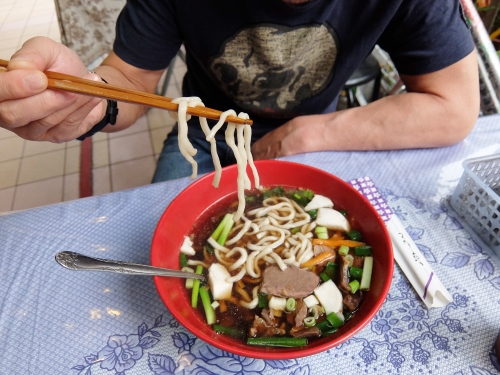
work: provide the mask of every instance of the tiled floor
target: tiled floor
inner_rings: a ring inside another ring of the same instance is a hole
[[[46,142],[32,142],[23,140],[7,130],[0,128],[0,212],[20,210],[79,198],[79,175],[80,141],[74,141],[64,144],[54,144]],[[94,195],[98,195],[139,186],[150,183],[157,158],[165,138],[173,125],[173,121],[167,112],[151,108],[146,114],[127,130],[109,135],[101,133],[93,137],[93,187]],[[53,0],[1,0],[0,5],[0,58],[7,60],[30,37],[41,35],[60,41],[58,21]],[[180,96],[180,82],[186,68],[178,58],[166,95],[170,97]]]

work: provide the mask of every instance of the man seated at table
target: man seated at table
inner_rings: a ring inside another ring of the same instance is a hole
[[[165,69],[183,43],[186,49],[188,70],[183,83],[183,96],[199,96],[207,107],[223,111],[231,109],[248,113],[253,122],[253,155],[256,160],[324,150],[380,150],[450,146],[464,139],[472,129],[479,113],[479,84],[476,54],[472,38],[457,0],[380,0],[371,2],[312,0],[282,0],[223,2],[199,1],[170,1],[166,2],[129,0],[117,21],[116,38],[113,50],[94,73],[89,73],[79,58],[67,48],[46,38],[29,39],[11,58],[7,73],[0,74],[0,125],[29,140],[63,142],[88,136],[96,123],[107,132],[119,131],[133,124],[146,111],[143,106],[120,102],[116,124],[112,125],[114,113],[107,100],[47,89],[47,78],[41,71],[50,70],[96,80],[102,79],[110,84],[153,93]],[[365,106],[336,112],[337,98],[349,76],[377,44],[390,54],[408,93],[382,98]],[[180,155],[176,129],[167,137],[153,181],[161,181],[190,175],[192,166]],[[190,121],[190,140],[198,152],[196,156],[201,174],[213,169],[208,145],[196,119]],[[223,141],[219,143],[219,153],[223,166],[235,162]]]

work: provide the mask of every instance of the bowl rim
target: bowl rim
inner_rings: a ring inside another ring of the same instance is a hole
[[[394,267],[394,259],[391,239],[384,222],[377,211],[368,199],[347,182],[339,177],[321,169],[302,163],[274,159],[270,160],[255,161],[256,167],[277,163],[295,168],[305,168],[310,171],[326,175],[330,178],[334,178],[347,189],[354,191],[372,212],[380,225],[384,239],[387,244],[391,256],[388,257],[387,272],[380,288],[380,297],[374,302],[370,311],[364,315],[361,322],[352,327],[345,333],[319,345],[308,345],[303,348],[271,348],[267,351],[261,347],[254,347],[247,344],[244,348],[236,347],[230,347],[220,341],[201,332],[198,326],[185,320],[169,299],[164,298],[162,290],[163,278],[155,276],[154,281],[158,294],[165,305],[174,318],[186,329],[199,339],[217,348],[234,354],[251,358],[273,360],[293,359],[316,354],[326,351],[346,341],[364,329],[380,310],[389,292],[391,286]],[[185,193],[197,189],[200,184],[210,186],[215,172],[210,172],[190,184],[179,193],[169,204],[165,209],[159,220],[155,229],[151,245],[151,265],[156,265],[157,249],[155,245],[159,230],[171,206],[175,206],[183,198]],[[230,165],[222,169],[223,176],[226,171],[237,169],[237,165]],[[222,199],[229,194],[226,194],[218,199]]]

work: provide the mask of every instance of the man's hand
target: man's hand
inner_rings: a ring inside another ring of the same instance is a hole
[[[312,151],[320,147],[320,139],[324,126],[324,122],[321,115],[303,116],[293,119],[276,129],[268,133],[253,144],[252,149],[252,154],[255,160],[271,159],[301,153]]]
[[[102,99],[54,90],[47,90],[47,78],[42,72],[46,70],[51,70],[89,79],[99,80],[95,74],[90,74],[81,60],[68,48],[47,38],[41,37],[29,39],[12,57],[8,66],[8,71],[0,74],[0,126],[9,130],[28,140],[59,142],[72,140],[84,133],[103,118],[105,109],[105,103]]]

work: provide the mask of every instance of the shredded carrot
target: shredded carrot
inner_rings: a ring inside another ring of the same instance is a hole
[[[227,311],[227,306],[225,301],[223,300],[218,301],[219,303],[219,311],[222,313],[226,311]]]
[[[306,268],[314,266],[323,262],[330,259],[335,258],[336,254],[333,252],[323,252],[318,255],[303,263],[301,265],[302,268]]]
[[[332,238],[325,240],[315,238],[312,241],[314,245],[325,245],[331,247],[337,247],[343,245],[350,247],[363,246],[366,244],[365,243],[357,241],[350,240],[344,239],[338,239]]]

